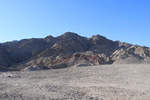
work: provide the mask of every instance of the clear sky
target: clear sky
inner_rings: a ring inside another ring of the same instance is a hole
[[[23,39],[23,38],[40,37],[44,37],[50,35],[57,36],[65,32],[70,31],[75,32],[88,37],[95,34],[100,34],[110,39],[115,40],[119,40],[130,43],[143,45],[150,46],[150,0],[0,0],[0,42]]]

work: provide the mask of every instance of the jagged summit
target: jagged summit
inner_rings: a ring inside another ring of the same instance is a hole
[[[69,36],[71,37],[76,36],[80,36],[76,33],[72,32],[66,32],[62,35],[65,36]]]
[[[47,42],[53,41],[51,40],[54,40],[54,37],[51,35],[48,36],[44,38]]]
[[[46,39],[51,39],[55,38],[51,35],[49,35],[44,38]]]
[[[150,63],[150,48],[146,47],[139,46],[121,42],[113,41],[103,36],[99,35],[94,35],[90,38],[88,38],[81,36],[76,33],[72,32],[66,32],[58,37],[48,36],[44,38],[36,39],[37,38],[31,39],[26,39],[19,41],[15,42],[4,43],[0,44],[0,70],[4,69],[8,70],[12,70],[35,69],[41,69],[62,68],[71,66],[76,65],[99,65],[104,64],[125,63]]]
[[[91,38],[94,40],[107,39],[107,38],[101,35],[97,34],[98,35],[93,35]]]
[[[82,37],[80,36],[76,33],[72,32],[65,32],[65,33],[57,37],[59,38],[63,38],[61,39],[65,38],[68,39],[66,38],[70,39],[74,39]]]

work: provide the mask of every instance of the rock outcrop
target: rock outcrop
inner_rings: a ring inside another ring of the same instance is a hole
[[[0,44],[0,70],[31,70],[51,69],[52,68],[56,69],[59,68],[63,68],[75,65],[79,66],[88,65],[86,66],[95,65],[105,64],[126,63],[150,63],[150,48],[141,46],[134,45],[117,41],[113,41],[108,39],[107,38],[100,35],[95,35],[90,38],[83,37],[78,35],[78,34],[70,32],[67,32],[62,35],[57,37],[49,36],[45,38],[39,38],[26,39],[19,41],[8,42],[6,43]]]

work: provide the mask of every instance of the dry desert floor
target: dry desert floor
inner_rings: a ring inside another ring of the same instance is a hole
[[[150,65],[138,64],[124,64],[120,65],[106,65],[82,67],[73,67],[62,69],[49,70],[41,71],[35,71],[13,72],[0,72],[0,100],[150,100]]]

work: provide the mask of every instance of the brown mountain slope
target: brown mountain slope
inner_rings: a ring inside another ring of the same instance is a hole
[[[78,34],[70,32],[67,32],[62,35],[57,37],[55,37],[49,36],[45,38],[37,39],[27,39],[19,41],[5,43],[0,45],[0,64],[1,68],[10,68],[15,70],[26,69],[32,70],[37,69],[62,68],[74,65],[82,66],[83,65],[96,65],[103,64],[124,63],[149,63],[150,53],[150,48],[139,46],[129,44],[110,40],[104,37],[99,35],[95,35],[90,38],[83,37],[78,35]]]

